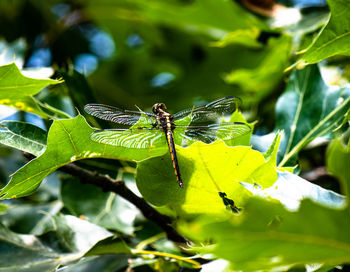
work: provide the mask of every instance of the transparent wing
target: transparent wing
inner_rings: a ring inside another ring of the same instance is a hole
[[[120,109],[112,106],[100,104],[88,104],[83,108],[87,113],[98,118],[109,121],[124,125],[132,125],[138,122],[142,118],[143,123],[151,124],[156,122],[155,121],[156,116],[152,113],[143,112],[139,111],[135,111]]]
[[[214,101],[202,106],[187,109],[183,111],[177,113],[173,115],[175,120],[179,120],[187,116],[192,115],[192,123],[200,123],[216,121],[220,117],[227,114],[232,114],[238,107],[241,103],[241,100],[237,97],[232,96],[228,96]]]
[[[136,129],[107,129],[94,131],[90,136],[90,139],[96,142],[106,144],[125,147],[130,148],[139,148],[137,149],[148,148],[158,146],[165,143],[165,137],[162,131],[158,129]]]
[[[241,136],[248,134],[252,129],[245,123],[235,122],[229,122],[227,123],[222,123],[206,125],[200,126],[201,125],[196,126],[180,127],[176,127],[174,131],[177,137],[180,136],[190,141],[197,140],[208,143],[215,141],[216,139],[227,140],[234,139]]]

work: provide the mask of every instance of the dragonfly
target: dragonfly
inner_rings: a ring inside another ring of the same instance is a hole
[[[123,109],[107,105],[93,103],[85,105],[84,110],[89,114],[100,119],[110,121],[117,124],[129,126],[129,128],[120,128],[104,129],[95,131],[90,135],[90,139],[96,142],[106,144],[130,148],[150,148],[167,143],[178,184],[183,189],[183,184],[176,152],[175,143],[181,139],[180,145],[187,145],[197,141],[201,141],[207,143],[211,143],[218,139],[223,140],[230,140],[247,134],[252,130],[248,124],[241,122],[218,122],[226,115],[232,114],[238,107],[241,103],[240,98],[233,96],[227,96],[204,105],[190,108],[174,114],[169,113],[165,104],[161,103],[154,104],[152,108],[152,112],[145,112],[139,109],[138,111]]]

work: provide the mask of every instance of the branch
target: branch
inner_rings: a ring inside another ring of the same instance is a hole
[[[124,181],[118,180],[113,179],[107,175],[103,175],[89,171],[70,163],[58,169],[58,170],[62,171],[76,177],[83,183],[91,184],[96,186],[102,188],[103,191],[113,192],[117,194],[127,200],[134,205],[140,210],[144,217],[151,221],[155,223],[164,230],[167,235],[168,239],[178,243],[186,243],[189,241],[181,235],[170,225],[172,220],[167,216],[160,213],[147,203],[144,199],[137,196],[125,185]],[[25,152],[24,155],[26,158],[31,159],[36,158],[33,155]]]

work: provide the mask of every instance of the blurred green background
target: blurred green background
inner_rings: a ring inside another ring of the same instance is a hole
[[[273,103],[282,91],[284,86],[283,71],[291,62],[292,39],[289,35],[283,34],[279,28],[272,28],[267,22],[268,18],[255,14],[237,1],[213,0],[192,1],[188,0],[150,1],[107,1],[37,1],[24,0],[20,1],[1,1],[0,6],[0,51],[7,51],[7,58],[22,62],[24,67],[53,67],[58,71],[55,76],[65,78],[66,85],[51,89],[50,104],[72,113],[73,107],[69,111],[64,96],[69,93],[73,99],[73,104],[81,110],[81,105],[90,102],[96,102],[131,108],[135,105],[147,110],[156,102],[166,103],[171,112],[229,95],[239,96],[243,101],[243,107],[250,115],[250,121],[258,118],[269,127],[274,126],[270,117],[263,118],[262,114],[273,111]],[[86,78],[75,72],[83,74]]]

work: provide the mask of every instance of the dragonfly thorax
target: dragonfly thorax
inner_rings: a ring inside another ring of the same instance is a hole
[[[157,114],[167,112],[167,108],[166,108],[165,104],[161,103],[156,103],[158,104],[154,104],[152,108],[153,113]]]

